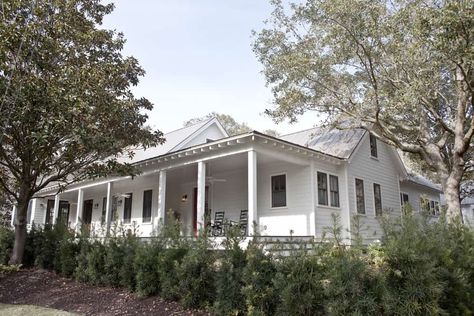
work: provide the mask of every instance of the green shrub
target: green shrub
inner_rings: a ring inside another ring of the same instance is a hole
[[[209,250],[210,244],[205,236],[199,238],[192,246],[182,260],[181,264],[177,268],[177,280],[179,280],[179,292],[182,304],[186,307],[191,308],[204,308],[212,305],[215,298],[215,282],[214,259],[213,250]]]
[[[163,248],[162,245],[154,239],[154,241],[137,245],[134,263],[134,268],[136,280],[136,291],[141,296],[157,295],[160,291],[159,256]]]
[[[323,284],[326,276],[324,267],[317,256],[304,252],[296,252],[289,256],[281,259],[277,264],[277,273],[275,277],[275,291],[280,294],[280,303],[276,312],[280,315],[323,315],[325,306],[325,296]]]
[[[87,273],[88,263],[88,255],[91,249],[92,249],[92,245],[91,244],[87,238],[81,238],[78,245],[79,245],[79,252],[77,256],[77,265],[74,274],[75,279],[82,282],[89,282],[89,277]]]
[[[105,256],[105,251],[106,247],[102,243],[98,241],[87,242],[85,239],[81,243],[81,247],[78,258],[78,265],[75,271],[75,275],[78,280],[96,285],[102,285],[106,284],[105,274],[106,274],[104,262]]]
[[[80,246],[75,239],[73,233],[63,239],[60,243],[55,263],[55,270],[62,275],[66,277],[70,277],[73,275],[78,263],[77,262],[77,257],[80,250]]]
[[[13,248],[14,238],[14,231],[8,227],[0,226],[0,264],[7,265]]]
[[[242,238],[241,235],[240,228],[237,227],[227,232],[227,235],[224,244],[225,249],[222,253],[222,255],[216,276],[216,300],[214,306],[215,313],[219,315],[240,315],[244,313],[245,309],[245,300],[242,292],[243,284],[242,276],[246,263],[245,253],[241,247]]]
[[[327,268],[327,283],[325,287],[326,307],[327,313],[331,315],[381,315],[383,310],[382,307],[382,299],[384,292],[384,283],[378,269],[370,266],[361,253],[355,253],[350,249],[345,249],[330,256],[326,256],[325,261]]]
[[[135,257],[139,242],[135,235],[129,235],[122,239],[121,246],[122,247],[123,259],[122,258],[123,263],[119,272],[120,282],[120,286],[124,287],[130,291],[134,291],[136,286],[136,272],[134,268]]]
[[[124,252],[124,248],[120,239],[113,237],[107,240],[105,245],[104,264],[104,268],[105,272],[103,278],[104,282],[108,285],[113,287],[117,287],[121,285],[121,270],[123,266],[125,253]]]
[[[47,225],[42,229],[32,229],[29,233],[31,236],[30,240],[32,241],[33,248],[34,266],[45,269],[54,270],[55,259],[58,253],[61,241],[69,235],[68,227],[64,223],[59,223],[53,226]]]
[[[273,282],[276,272],[275,264],[272,257],[264,253],[263,248],[255,239],[248,246],[246,253],[247,264],[243,272],[243,278],[244,286],[242,290],[245,298],[245,303],[248,315],[262,316],[265,315],[274,315],[278,301],[278,297]]]

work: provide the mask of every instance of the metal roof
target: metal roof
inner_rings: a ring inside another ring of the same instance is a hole
[[[437,191],[442,192],[441,186],[438,184],[436,184],[430,180],[420,175],[410,171],[405,181],[409,181],[417,184],[425,186]]]
[[[165,134],[164,135],[165,142],[163,144],[145,149],[140,148],[140,149],[133,150],[134,154],[133,158],[131,159],[127,156],[119,157],[119,161],[123,163],[134,163],[152,158],[166,154],[181,149],[181,146],[185,145],[188,140],[194,135],[213,123],[213,122],[218,120],[214,118],[210,118],[210,119],[188,126],[175,130]]]
[[[361,129],[340,130],[336,129],[314,128],[290,134],[281,136],[278,138],[294,143],[322,152],[329,155],[344,159],[348,159],[354,151],[361,140],[365,133],[365,130]]]

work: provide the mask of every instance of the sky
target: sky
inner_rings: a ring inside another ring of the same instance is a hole
[[[272,97],[270,88],[266,87],[261,65],[252,49],[252,30],[261,30],[264,26],[263,21],[269,17],[272,9],[268,0],[115,0],[115,12],[105,17],[103,27],[123,32],[127,41],[124,48],[124,55],[133,55],[138,60],[147,73],[133,90],[136,97],[147,97],[154,105],[154,109],[149,114],[149,125],[166,133],[181,127],[183,122],[191,118],[203,116],[211,112],[227,114],[257,130],[274,129],[283,134],[312,127],[316,121],[315,115],[311,113],[306,114],[295,124],[283,123],[275,124],[270,117],[263,114],[264,110],[272,107]]]

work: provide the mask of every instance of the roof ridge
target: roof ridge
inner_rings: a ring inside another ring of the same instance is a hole
[[[317,126],[310,128],[309,128],[294,132],[278,136],[281,137],[287,136],[291,135],[307,131],[314,129],[321,128],[319,127],[315,127]]]
[[[188,128],[195,126],[199,124],[203,124],[203,125],[216,118],[214,117],[212,117],[206,120],[203,120],[187,126],[184,126],[180,128],[167,132],[163,135],[166,135],[172,133]]]

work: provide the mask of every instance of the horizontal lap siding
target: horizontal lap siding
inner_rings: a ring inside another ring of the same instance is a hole
[[[416,184],[405,182],[401,182],[400,187],[400,191],[408,194],[410,204],[414,210],[418,211],[421,209],[420,200],[421,196],[426,196],[429,200],[440,201],[440,196],[439,192],[430,189]]]
[[[290,235],[290,230],[294,236],[306,236],[311,234],[311,226],[314,221],[311,198],[310,171],[310,167],[281,162],[258,165],[258,180],[257,186],[258,202],[257,212],[262,235],[282,236],[286,236]],[[286,173],[286,179],[287,207],[283,208],[271,208],[271,176]]]
[[[377,183],[381,186],[381,190],[383,211],[385,212],[389,209],[394,216],[400,216],[400,207],[399,188],[396,152],[387,145],[377,139],[378,159],[370,158],[370,144],[368,135],[366,135],[348,166],[348,184],[349,202],[351,218],[356,214],[355,177],[364,180],[365,206],[366,214],[360,217],[360,232],[367,243],[381,238],[383,234],[379,220],[375,215],[374,204],[373,183]]]

